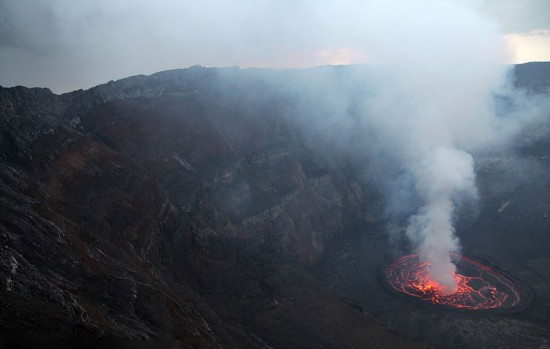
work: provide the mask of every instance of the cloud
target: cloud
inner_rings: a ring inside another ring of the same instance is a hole
[[[442,14],[437,18],[426,18],[426,13],[437,7],[444,9],[446,5],[433,0],[423,1],[367,1],[259,0],[209,1],[166,0],[153,3],[145,0],[86,0],[80,1],[58,0],[43,1],[39,0],[14,1],[0,0],[0,68],[3,72],[0,83],[6,85],[48,86],[57,91],[85,88],[113,79],[199,64],[207,66],[253,66],[300,67],[334,63],[358,63],[394,61],[409,51],[421,52],[422,47],[426,56],[437,54],[442,42],[460,40],[460,34],[477,27],[465,21],[460,5],[458,12]],[[415,40],[407,40],[407,31],[409,36],[423,35],[426,40],[419,48],[409,47]],[[461,58],[471,57],[471,50],[465,46]],[[393,47],[391,53],[384,47]],[[457,28],[453,33],[449,28]]]
[[[550,2],[546,0],[486,0],[479,4],[479,9],[498,21],[502,27],[503,32],[508,34],[512,33],[523,34],[541,29],[550,29]]]

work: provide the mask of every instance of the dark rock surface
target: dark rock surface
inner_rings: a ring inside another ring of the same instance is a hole
[[[378,270],[392,252],[382,227],[383,218],[379,195],[359,166],[361,155],[340,152],[330,138],[313,145],[304,133],[298,113],[301,100],[274,87],[298,75],[333,74],[343,79],[356,73],[341,67],[299,71],[209,69],[198,67],[133,77],[58,96],[47,89],[0,88],[0,202],[0,327],[7,340],[24,340],[30,335],[49,340],[166,339],[171,346],[189,348],[318,348],[403,347],[481,344],[451,336],[441,328],[429,331],[406,326],[382,311],[383,306],[395,307],[390,294],[379,288]],[[537,251],[527,260],[521,255],[504,258],[481,247],[476,238],[464,238],[472,253],[491,259],[523,278],[535,289],[537,309],[525,318],[513,318],[534,344],[543,345],[548,329],[548,249],[549,207],[547,150],[543,144],[526,149],[522,159],[536,153],[539,186],[507,186],[508,172],[492,169],[490,161],[481,161],[484,218],[467,226],[479,232],[504,212],[508,216],[506,235],[525,228],[544,244],[525,239],[525,247]],[[539,80],[527,78],[520,65],[517,80],[523,87],[541,91]],[[494,164],[506,166],[506,160],[498,157]],[[415,313],[416,305],[406,305],[405,310]],[[368,251],[360,250],[367,240]]]

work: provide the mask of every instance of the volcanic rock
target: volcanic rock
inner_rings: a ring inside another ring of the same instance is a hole
[[[315,135],[304,132],[300,101],[295,93],[281,93],[277,86],[297,77],[333,74],[344,79],[362,72],[360,68],[326,67],[302,71],[241,70],[237,68],[218,69],[197,67],[129,78],[61,95],[39,88],[0,88],[0,204],[0,327],[5,343],[55,343],[59,345],[85,340],[96,342],[157,340],[168,347],[201,348],[302,348],[417,347],[423,345],[480,344],[466,335],[454,341],[441,327],[430,332],[408,327],[381,310],[384,306],[395,307],[390,294],[381,289],[376,270],[390,251],[384,231],[383,199],[371,178],[368,159],[355,149],[344,151],[330,139],[313,142]],[[542,243],[525,266],[520,256],[507,262],[495,257],[494,263],[502,264],[541,292],[538,305],[545,304],[526,318],[514,318],[534,346],[546,343],[540,333],[549,328],[543,314],[550,302],[544,250],[549,240],[542,236],[550,219],[536,216],[548,206],[548,181],[526,191],[505,184],[510,171],[500,172],[482,164],[482,189],[489,199],[482,207],[491,218],[501,214],[516,223],[534,215]],[[517,83],[541,92],[541,80],[528,78],[519,67]],[[537,164],[545,162],[541,143],[525,150],[527,155],[537,148]],[[469,224],[486,230],[489,218]],[[540,194],[530,204],[522,205],[535,191]],[[464,246],[475,246],[475,241],[466,234]],[[367,240],[369,255],[357,251]],[[341,254],[349,242],[354,241],[352,252]],[[506,167],[504,158],[497,158],[495,164]],[[422,324],[429,310],[418,313]],[[498,212],[495,205],[503,206],[508,199],[511,203]],[[478,314],[475,322],[490,323]],[[368,266],[353,275],[362,262]],[[415,311],[417,305],[407,305],[406,311]],[[467,332],[475,326],[461,323]],[[547,166],[540,171],[547,180]],[[443,335],[434,341],[429,335]]]

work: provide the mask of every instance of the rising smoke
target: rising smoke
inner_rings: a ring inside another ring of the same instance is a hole
[[[303,96],[306,90],[317,98],[306,98],[306,110],[313,104],[321,112],[303,111],[299,114],[314,114],[305,124],[337,144],[350,137],[359,127],[365,138],[362,151],[370,153],[373,164],[381,169],[381,176],[389,198],[388,212],[398,221],[405,212],[408,218],[405,234],[422,261],[430,263],[430,274],[446,294],[457,289],[454,274],[456,267],[452,259],[453,253],[460,252],[460,243],[454,228],[458,207],[467,204],[473,205],[478,198],[474,159],[476,153],[509,145],[519,130],[535,117],[526,100],[510,87],[511,67],[503,64],[510,54],[497,25],[462,2],[448,1],[427,1],[419,9],[416,2],[404,0],[390,3],[373,2],[375,11],[368,12],[365,43],[371,55],[386,63],[373,66],[362,77],[355,80],[356,86],[345,86],[328,72],[320,72],[315,80],[307,80],[310,86],[295,89]],[[497,111],[496,96],[503,96],[511,103],[522,104],[514,113]],[[359,107],[351,95],[334,89],[336,85],[347,91],[363,89],[364,95]],[[378,34],[374,37],[368,35],[372,31]]]
[[[431,278],[442,286],[444,293],[456,290],[454,274],[456,268],[450,255],[460,250],[459,240],[455,235],[454,223],[456,206],[464,199],[475,200],[477,193],[473,158],[470,153],[498,138],[494,125],[495,117],[491,102],[495,94],[506,83],[507,69],[502,63],[508,53],[495,25],[475,11],[457,2],[449,1],[426,2],[422,9],[426,15],[421,17],[404,15],[415,11],[413,2],[403,1],[401,5],[403,25],[387,28],[390,43],[380,46],[381,53],[391,62],[376,95],[365,104],[365,123],[376,130],[384,141],[377,146],[393,157],[407,176],[412,187],[401,187],[401,182],[391,182],[394,202],[401,200],[403,193],[412,190],[415,197],[416,212],[409,217],[406,235],[419,254],[421,260],[431,264]]]
[[[421,17],[403,17],[406,24],[392,29],[388,35],[398,47],[389,45],[380,47],[392,63],[385,74],[386,80],[379,82],[379,93],[365,103],[365,123],[381,135],[382,142],[377,145],[385,153],[393,157],[408,178],[407,185],[403,186],[399,177],[390,183],[394,207],[404,197],[403,192],[412,191],[416,208],[409,217],[406,235],[422,261],[429,262],[430,277],[441,286],[443,293],[452,293],[457,287],[454,275],[456,268],[451,257],[453,253],[460,251],[460,244],[454,228],[457,207],[467,201],[472,204],[477,198],[477,193],[473,154],[510,143],[514,136],[526,123],[536,119],[535,110],[526,99],[510,87],[510,69],[501,64],[509,53],[496,25],[463,3],[451,1],[426,2],[422,9],[430,15]],[[508,100],[523,104],[514,115],[501,113],[497,115],[495,95],[505,95]],[[411,2],[403,1],[403,11],[412,11]],[[397,56],[390,55],[394,49]]]
[[[465,193],[475,195],[476,191],[474,169],[472,156],[465,151],[439,146],[425,155],[424,159],[420,163],[412,165],[413,174],[416,181],[416,188],[420,195],[424,205],[417,214],[412,216],[406,232],[408,237],[418,248],[420,260],[428,262],[431,266],[429,270],[432,278],[443,286],[443,292],[453,292],[457,286],[454,276],[456,268],[451,259],[451,253],[458,252],[459,248],[458,238],[454,235],[453,218],[455,207],[455,200]]]

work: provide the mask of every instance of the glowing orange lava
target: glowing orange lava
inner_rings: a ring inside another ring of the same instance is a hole
[[[438,283],[429,278],[429,263],[420,262],[417,255],[408,255],[397,260],[386,268],[386,276],[390,286],[396,291],[432,304],[459,309],[478,310],[501,309],[510,309],[520,305],[521,293],[512,280],[484,265],[478,262],[459,255],[453,256],[457,263],[457,271],[455,278],[458,286],[455,292],[446,294]]]

